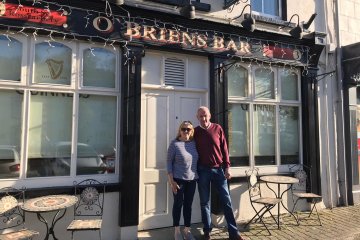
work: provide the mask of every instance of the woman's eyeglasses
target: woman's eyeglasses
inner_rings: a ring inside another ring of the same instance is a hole
[[[189,132],[193,129],[190,128],[181,128],[181,131],[186,132],[186,131]]]

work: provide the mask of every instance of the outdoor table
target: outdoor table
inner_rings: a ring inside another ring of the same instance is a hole
[[[46,235],[44,240],[48,240],[50,235],[52,235],[54,239],[58,240],[55,236],[54,228],[56,223],[57,222],[64,217],[67,208],[75,205],[78,200],[77,196],[65,195],[49,195],[47,196],[39,197],[27,200],[22,207],[24,211],[36,213],[39,220],[46,225]],[[50,228],[48,223],[42,214],[47,212],[56,212],[52,220]],[[60,213],[63,209],[63,213],[61,215]]]
[[[277,198],[281,198],[282,200],[283,195],[291,189],[292,185],[299,182],[300,181],[296,178],[288,176],[280,176],[274,175],[270,175],[268,176],[261,176],[260,179],[261,180],[266,183],[267,187],[273,192]],[[283,201],[281,201],[282,206],[286,209],[286,211],[290,213],[295,219],[298,224],[298,221],[294,214],[284,205]],[[277,218],[278,229],[280,229],[280,204],[278,204],[278,220]],[[271,188],[269,187],[268,183],[278,184],[277,185],[277,193]],[[280,189],[280,185],[282,185],[283,184],[290,185],[286,190],[281,193]]]

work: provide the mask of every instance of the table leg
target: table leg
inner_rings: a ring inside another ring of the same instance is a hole
[[[54,216],[52,220],[50,228],[49,229],[49,224],[46,220],[41,214],[42,213],[37,213],[38,220],[45,224],[46,228],[46,235],[44,239],[44,240],[48,240],[50,235],[52,235],[54,240],[58,240],[55,236],[54,228],[56,223],[61,219],[63,218],[66,212],[66,210],[65,208],[63,212],[59,217],[59,212],[60,214],[61,210],[58,210]]]
[[[280,229],[280,203],[278,203],[278,219],[277,223],[278,225],[278,229]],[[282,200],[282,194],[281,197],[280,196],[280,184],[276,184],[278,185],[278,191],[277,198],[279,198],[279,196]],[[281,202],[282,204],[282,201]]]
[[[297,223],[298,224],[299,224],[298,220],[294,214],[285,206],[283,202],[281,202],[282,205],[288,213],[289,213],[293,216]],[[291,183],[290,186],[290,187],[284,191],[281,195],[281,200],[283,196],[283,195],[291,189],[292,185]]]

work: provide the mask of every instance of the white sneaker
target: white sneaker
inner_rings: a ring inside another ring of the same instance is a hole
[[[174,237],[175,240],[183,240],[184,239],[182,233],[180,232],[175,232]]]

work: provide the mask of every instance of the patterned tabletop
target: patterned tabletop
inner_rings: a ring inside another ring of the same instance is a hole
[[[298,183],[299,181],[298,179],[293,177],[287,176],[282,176],[272,175],[270,176],[261,176],[260,179],[265,182],[271,183],[282,184],[291,184]]]
[[[27,200],[22,207],[24,211],[33,212],[46,212],[55,211],[67,208],[73,206],[78,200],[79,199],[75,196],[67,195],[49,195],[47,196],[39,197]]]

